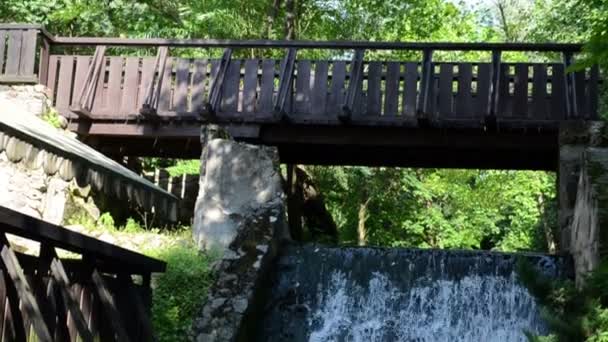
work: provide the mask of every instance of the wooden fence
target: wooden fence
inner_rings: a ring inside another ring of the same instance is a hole
[[[1,247],[0,280],[0,341],[154,341],[149,314],[151,297],[150,276],[152,272],[164,272],[165,263],[34,218],[0,206],[0,243]],[[16,251],[7,238],[7,233],[39,242],[41,252],[36,256],[23,254]],[[58,258],[56,248],[74,252],[79,258]]]

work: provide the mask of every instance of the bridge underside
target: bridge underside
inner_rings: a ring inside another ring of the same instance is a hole
[[[531,130],[518,129],[502,130],[422,128],[292,125],[287,124],[265,125],[227,125],[227,129],[237,140],[279,147],[281,162],[290,163],[328,165],[357,165],[380,166],[462,168],[528,169],[537,170],[556,170],[558,150],[558,129]],[[93,124],[88,130],[87,142],[109,155],[159,156],[173,158],[198,158],[201,152],[199,123],[155,126],[147,124]]]

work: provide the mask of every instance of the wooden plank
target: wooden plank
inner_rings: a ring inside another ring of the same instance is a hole
[[[64,249],[81,254],[86,254],[109,263],[113,261],[118,262],[123,266],[129,266],[133,267],[133,273],[139,274],[139,272],[164,272],[166,263],[102,241],[92,238],[26,215],[4,207],[0,207],[0,225],[4,232],[14,234],[19,236],[37,241],[50,243],[56,247]]]
[[[262,73],[260,89],[260,95],[258,101],[257,107],[259,113],[266,114],[271,113],[273,109],[273,100],[275,89],[274,81],[275,79],[275,72],[276,60],[266,59],[262,61]]]
[[[67,275],[60,260],[56,258],[51,262],[51,274],[61,292],[64,305],[69,311],[79,336],[81,337],[84,342],[93,342],[93,336],[88,328],[87,322],[86,321],[79,306],[80,298],[74,296],[74,293],[69,289],[70,283]]]
[[[367,101],[367,115],[376,116],[381,116],[381,89],[382,67],[382,62],[373,61],[369,62],[368,69],[368,78]]]
[[[195,112],[200,113],[204,110],[206,90],[207,72],[208,65],[209,63],[207,59],[195,59],[193,65],[194,63],[194,70],[192,78],[191,111]]]
[[[311,111],[312,115],[317,116],[324,116],[326,113],[326,104],[328,96],[327,92],[328,88],[328,61],[315,61],[315,68],[314,83],[311,97],[312,98]]]
[[[483,63],[478,64],[478,73],[479,73],[477,82],[478,92],[475,107],[474,109],[476,113],[482,113],[482,115],[486,115],[488,109],[491,104],[488,98],[491,96],[492,84],[492,79],[493,73],[491,64]],[[497,107],[498,111],[494,113],[498,117],[510,116],[510,109],[509,105],[512,101],[509,92],[509,65],[507,64],[501,63],[498,71],[498,82],[499,86],[497,100],[498,98],[499,103]]]
[[[212,73],[213,77],[211,83],[209,94],[209,99],[206,107],[208,112],[213,113],[221,110],[223,86],[226,73],[231,62],[232,49],[228,48],[224,50],[224,51],[221,59],[218,64],[213,64],[217,62],[212,62]]]
[[[119,112],[121,106],[122,88],[123,69],[124,57],[110,57],[109,71],[108,80],[107,103],[105,113],[112,116],[116,117],[120,117]]]
[[[308,60],[301,60],[297,62],[297,73],[295,87],[294,112],[298,114],[310,114],[311,110],[310,111],[311,105],[310,101],[311,95],[310,89],[311,67],[311,62]]]
[[[418,96],[417,84],[418,80],[418,63],[412,62],[406,62],[405,65],[404,83],[403,102],[403,116],[410,118],[415,118],[416,114],[416,103]]]
[[[188,111],[188,93],[190,81],[190,60],[183,58],[177,58],[175,63],[176,65],[176,81],[175,90],[173,94],[173,109],[178,113],[184,113]]]
[[[522,63],[516,63],[515,66],[514,95],[513,93],[513,116],[520,117],[524,117],[528,115],[528,64]]]
[[[566,85],[564,68],[563,64],[559,63],[551,64],[552,73],[551,78],[551,84],[550,109],[550,118],[554,120],[562,120],[566,119],[566,96],[565,83]]]
[[[140,295],[133,285],[131,277],[123,274],[120,275],[121,287],[126,289],[126,293],[132,304],[135,312],[135,315],[139,322],[140,323],[141,333],[140,339],[144,341],[153,341],[155,340],[152,327],[150,318],[143,301]]]
[[[472,116],[472,89],[471,89],[473,80],[472,75],[472,63],[458,63],[458,90],[457,94],[455,98],[455,109],[454,114],[458,116]]]
[[[155,58],[148,57],[146,58],[142,58],[141,67],[141,80],[139,86],[137,108],[142,108],[145,102],[147,94],[150,88],[156,77],[158,77],[156,69],[156,62]],[[154,89],[151,91],[154,92]]]
[[[23,76],[29,76],[34,75],[34,68],[36,56],[36,49],[38,33],[38,30],[34,29],[30,29],[23,32],[22,40],[21,53],[21,58],[19,68],[19,74]]]
[[[243,100],[242,112],[247,113],[252,113],[255,111],[256,97],[258,82],[258,73],[259,59],[246,59],[244,67],[243,94]]]
[[[6,245],[4,245],[0,254],[5,267],[15,287],[24,310],[32,321],[33,327],[37,336],[40,341],[45,341],[52,342],[52,339],[42,315],[38,304],[34,296],[16,257],[13,251]]]
[[[92,279],[101,303],[101,305],[106,315],[106,317],[112,325],[113,331],[117,342],[128,342],[129,338],[122,324],[123,321],[119,312],[117,309],[116,304],[113,297],[100,274],[95,269],[92,275]]]
[[[85,85],[87,74],[91,60],[91,56],[76,56],[76,65],[74,75],[74,82],[72,88],[72,98],[71,105],[77,105],[80,99],[79,96],[83,91],[83,88]]]
[[[107,94],[105,94],[106,77],[107,69],[108,58],[101,54],[101,66],[97,67],[99,68],[97,82],[95,86],[94,90],[91,95],[90,102],[92,104],[91,109],[91,113],[103,113],[107,104]]]
[[[592,120],[597,120],[598,118],[599,86],[599,65],[593,65],[590,70],[590,75],[589,79],[587,83],[588,108],[589,114],[588,118]]]
[[[8,34],[7,52],[6,63],[4,74],[9,75],[19,75],[19,70],[20,58],[22,42],[22,35],[24,31],[20,30],[11,30]]]
[[[138,91],[140,57],[126,57],[124,78],[121,99],[121,106],[118,112],[124,115],[132,115],[138,113]]]
[[[241,60],[231,60],[228,66],[225,74],[223,83],[222,87],[221,106],[221,111],[229,113],[238,113],[239,96],[239,92],[241,69]]]
[[[449,63],[441,63],[439,67],[439,92],[438,94],[439,108],[438,108],[440,117],[443,116],[451,116],[453,113],[453,109],[452,109],[454,96],[453,87],[453,64]]]
[[[574,73],[575,85],[574,89],[576,93],[575,97],[576,101],[576,106],[578,110],[578,119],[589,119],[587,104],[587,97],[585,93],[587,81],[586,83],[586,70],[580,70],[575,72]]]
[[[159,113],[164,112],[168,112],[172,110],[171,103],[173,91],[174,58],[172,57],[167,57],[166,64],[162,78],[162,81],[160,87],[160,92],[158,100],[158,107],[157,109]]]
[[[2,333],[6,327],[11,323],[6,321],[7,317],[6,315],[7,307],[7,294],[5,280],[4,272],[0,267],[0,341],[3,341]]]
[[[6,43],[7,35],[8,31],[4,30],[0,30],[0,75],[2,75],[4,70],[5,55],[6,47],[7,41]],[[1,340],[2,336],[0,336]]]
[[[70,96],[72,91],[72,77],[74,66],[74,56],[61,56],[60,60],[59,75],[59,80],[58,80],[55,105],[59,112],[67,112],[70,104],[71,100]]]
[[[297,50],[293,48],[289,48],[284,58],[281,63],[279,85],[274,105],[274,112],[275,116],[282,118],[290,112],[292,107],[293,85],[296,58]]]
[[[343,104],[345,83],[346,69],[346,63],[343,61],[334,61],[332,64],[331,81],[331,85],[328,102],[327,108],[327,112],[329,116],[334,116],[342,111],[342,106]]]
[[[539,119],[548,119],[547,110],[547,70],[546,65],[537,64],[533,66],[533,78],[532,101],[531,108],[532,106],[532,117]]]
[[[396,116],[398,112],[399,100],[400,67],[400,62],[387,62],[387,73],[385,85],[385,91],[386,91],[384,107],[384,116]]]

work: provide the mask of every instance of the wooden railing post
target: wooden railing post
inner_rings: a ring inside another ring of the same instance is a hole
[[[338,116],[341,122],[346,122],[350,121],[353,111],[357,94],[361,92],[361,88],[363,72],[363,61],[365,50],[361,49],[357,49],[354,53],[351,63],[351,67],[349,84],[345,99],[345,102],[343,106],[343,110]]]
[[[95,98],[99,80],[104,75],[101,75],[101,71],[105,62],[105,54],[106,46],[97,46],[93,58],[90,63],[86,78],[82,88],[79,93],[78,97],[73,106],[70,106],[70,110],[75,113],[76,113],[82,117],[91,118],[91,112]]]
[[[433,81],[433,64],[432,60],[433,50],[431,49],[423,49],[422,73],[420,86],[420,90],[418,100],[418,110],[417,112],[418,120],[424,122],[428,122],[429,118],[429,102],[431,94],[431,89]]]
[[[295,64],[295,61],[297,53],[297,49],[293,48],[289,48],[285,57],[283,63],[280,76],[279,87],[276,99],[274,108],[275,116],[279,119],[286,119],[287,114],[285,110],[286,103],[289,96],[290,96],[293,84]]]
[[[79,306],[79,301],[70,290],[69,287],[70,283],[66,272],[62,264],[59,259],[55,258],[51,264],[51,273],[54,280],[60,289],[64,305],[69,312],[78,332],[79,336],[82,338],[83,342],[93,342],[94,338],[89,329],[85,319]]]
[[[24,309],[32,323],[35,332],[39,340],[45,342],[51,342],[53,341],[40,309],[40,307],[33,293],[14,252],[6,245],[4,245],[0,254],[2,261],[9,276],[10,281],[14,284],[18,297],[11,300],[15,300],[19,299]],[[18,321],[13,321],[16,326]],[[17,316],[14,312],[12,316]]]
[[[92,274],[92,280],[100,300],[102,308],[114,331],[113,332],[117,342],[128,342],[130,340],[123,325],[123,320],[118,310],[114,299],[101,275],[99,274],[97,270],[94,270]]]
[[[165,45],[158,48],[153,71],[152,81],[146,91],[146,95],[144,99],[140,113],[145,116],[152,116],[157,114],[158,104],[161,93],[160,93],[165,72],[168,49]]]
[[[216,74],[213,78],[213,82],[210,89],[209,97],[209,101],[205,105],[205,112],[200,114],[207,114],[213,116],[220,110],[220,106],[221,102],[223,85],[226,72],[229,66],[232,54],[232,49],[229,48],[224,50],[221,61]]]
[[[565,76],[565,91],[566,113],[568,119],[574,119],[579,118],[576,89],[576,81],[575,74],[567,70],[573,65],[573,54],[570,52],[565,52],[563,55],[564,62]]]
[[[492,60],[490,68],[490,77],[491,81],[489,93],[488,106],[485,116],[485,120],[486,126],[495,126],[497,118],[499,105],[500,95],[501,64],[501,58],[502,52],[499,50],[493,50],[492,53]]]
[[[48,79],[49,61],[51,46],[49,39],[43,35],[41,38],[40,57],[39,62],[38,73],[39,83],[44,85],[48,87]]]

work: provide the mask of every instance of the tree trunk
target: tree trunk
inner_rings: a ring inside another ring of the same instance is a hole
[[[543,194],[541,193],[538,198],[538,205],[541,223],[543,228],[544,233],[547,246],[547,251],[552,254],[556,252],[556,243],[554,233],[551,228],[546,216],[545,203]]]
[[[264,31],[265,36],[263,37],[266,39],[270,39],[271,34],[273,26],[280,9],[281,4],[281,0],[271,0],[272,4],[270,8],[269,9],[266,22],[266,27]]]
[[[368,217],[367,207],[369,202],[369,198],[359,205],[358,215],[357,236],[358,246],[367,246],[367,230],[365,224]]]
[[[286,0],[285,6],[286,10],[286,15],[285,38],[288,40],[292,40],[296,39],[295,24],[296,15],[295,10],[295,0]]]

